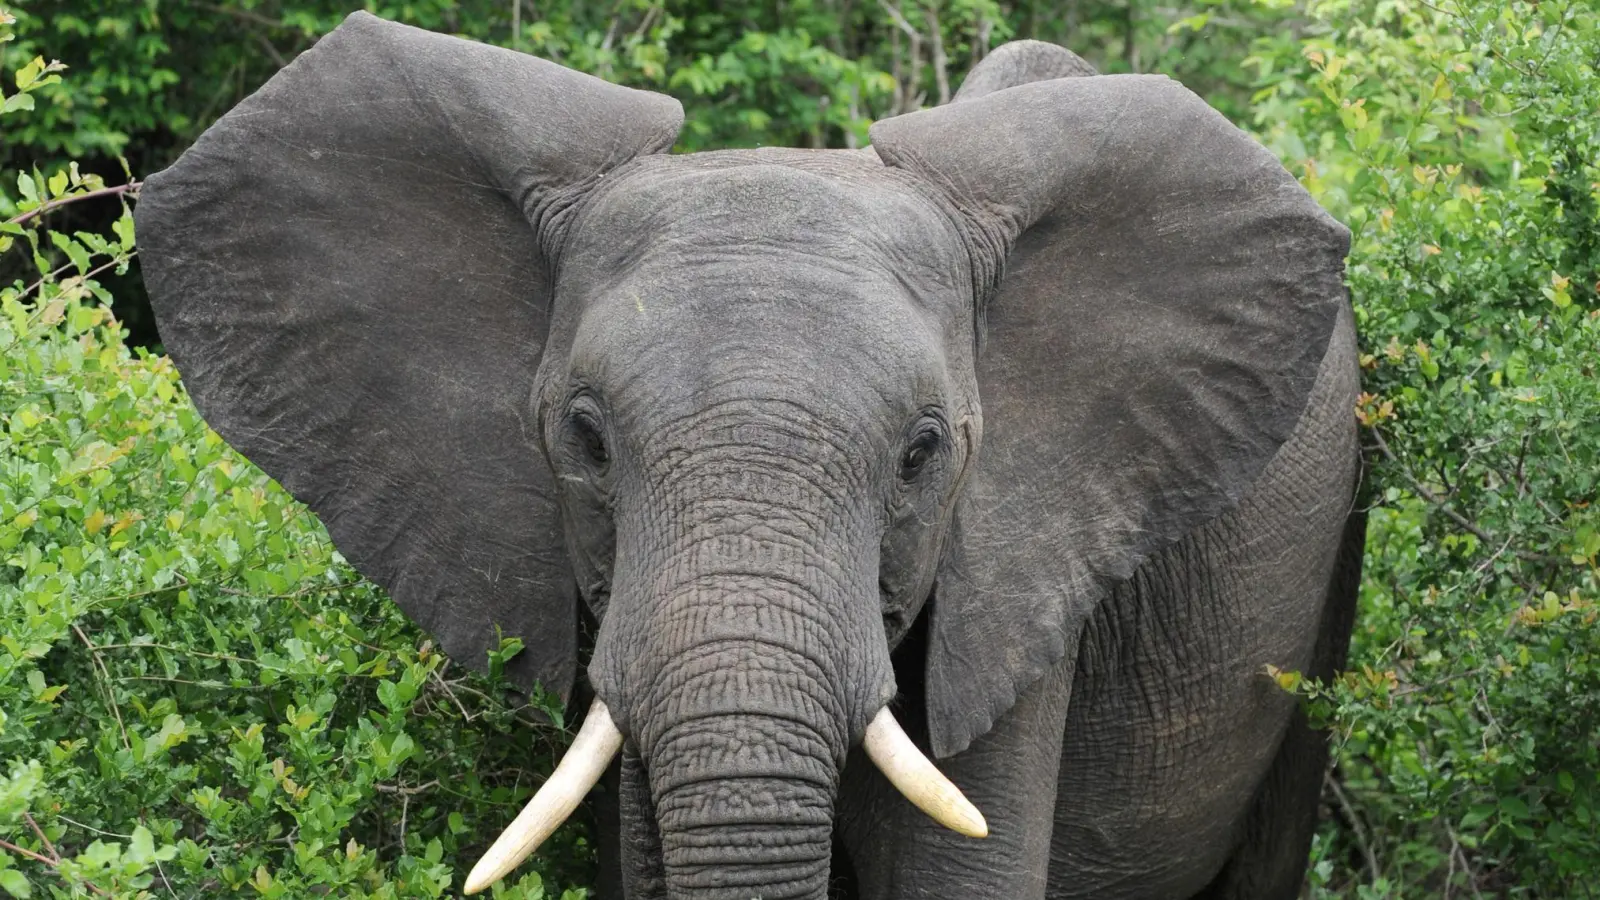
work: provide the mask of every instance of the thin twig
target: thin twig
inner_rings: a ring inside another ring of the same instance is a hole
[[[239,9],[206,3],[197,3],[199,8],[232,16],[238,19],[274,29],[285,30],[292,27],[280,20],[274,19],[246,9]]]
[[[1206,22],[1208,26],[1215,25],[1232,28],[1254,29],[1260,27],[1260,23],[1254,22],[1244,18],[1236,18],[1213,14],[1207,16]],[[1188,16],[1192,10],[1171,6],[1154,7],[1151,11],[1161,17],[1173,19]]]
[[[969,68],[975,66],[987,56],[990,46],[993,23],[986,14],[981,14],[975,28],[975,36],[971,46],[972,55],[969,64]]]
[[[1484,690],[1481,684],[1476,692],[1476,699],[1478,708],[1487,721],[1487,725],[1480,730],[1480,739],[1482,748],[1487,754],[1488,748],[1488,742],[1491,734],[1500,735],[1504,733],[1493,714]]]
[[[636,40],[642,39],[651,25],[653,25],[655,20],[664,8],[660,6],[651,6],[646,11],[639,24],[632,33],[632,38]]]
[[[105,831],[74,820],[66,816],[57,813],[54,817],[73,826],[101,836],[118,838],[124,840],[131,840],[133,835]]]
[[[375,784],[374,788],[380,792],[408,796],[423,793],[439,786],[439,781],[435,779],[424,784],[411,787],[407,787],[385,784]]]
[[[547,719],[542,719],[535,715],[537,708],[528,703],[514,709],[479,691],[462,684],[460,680],[447,682],[453,692],[458,691],[474,697],[486,704],[494,705],[502,711],[509,712],[515,721],[527,727],[542,731],[551,727],[551,722]]]
[[[166,888],[169,894],[176,900],[177,900],[177,895],[166,875],[159,859],[155,859],[154,864],[161,878],[163,884]]]
[[[461,713],[464,721],[469,722],[473,721],[475,717],[471,716],[449,685],[442,677],[440,670],[437,669],[430,673],[430,676],[457,707]]]
[[[289,63],[265,35],[258,32],[255,36],[258,42],[268,55],[281,70]]]
[[[1444,888],[1443,900],[1451,900],[1453,892],[1453,881],[1456,869],[1456,852],[1458,843],[1454,833],[1450,831],[1451,843],[1450,850],[1447,854],[1448,864]]]
[[[1397,697],[1436,687],[1450,682],[1483,674],[1487,671],[1487,667],[1480,667],[1464,672],[1460,672],[1441,677],[1426,684],[1419,684],[1413,683],[1402,686],[1393,691],[1392,696]]]
[[[1497,559],[1508,549],[1514,537],[1508,538],[1495,553],[1486,559],[1473,570],[1475,574],[1484,574],[1493,563]]]
[[[559,44],[548,44],[540,48],[540,53],[555,62],[562,62],[562,55]],[[528,13],[535,21],[539,21],[539,12],[532,0],[520,0],[518,6],[525,6]]]
[[[60,860],[60,854],[47,836],[33,818],[30,813],[25,810],[21,814],[32,829],[40,839],[52,858]]]
[[[921,40],[921,34],[907,20],[897,5],[892,5],[885,0],[878,0],[879,4],[890,16],[894,23],[909,36]]]
[[[924,11],[926,22],[932,40],[931,57],[935,73],[939,105],[948,104],[950,97],[950,87],[948,73],[948,62],[942,36],[942,28],[935,5],[929,4]]]
[[[307,586],[292,592],[275,594],[263,594],[255,591],[230,587],[225,585],[216,585],[215,590],[226,595],[233,596],[266,600],[279,600],[288,599],[292,601],[296,598],[359,586],[361,582],[356,582]]]
[[[47,865],[59,875],[59,859],[54,860],[32,851],[23,848],[4,840],[0,840],[0,847],[22,856],[36,860]],[[100,896],[111,897],[111,893],[89,882],[83,882],[82,886]]]
[[[1526,78],[1533,79],[1537,74],[1528,70],[1506,57],[1489,42],[1476,27],[1470,19],[1458,9],[1453,13],[1425,0],[1417,0],[1421,5],[1440,14],[1456,18],[1475,41],[1484,45],[1488,50],[1490,54],[1512,69]]]
[[[1396,466],[1401,476],[1418,496],[1439,510],[1458,526],[1489,546],[1497,545],[1499,541],[1478,525],[1454,509],[1445,498],[1439,496],[1420,481],[1390,448],[1379,429],[1374,427],[1369,430],[1376,442],[1376,446],[1385,458]],[[1553,564],[1570,562],[1564,557],[1530,552],[1519,549],[1513,552],[1517,558],[1536,563]],[[1519,582],[1524,588],[1528,585]]]
[[[923,35],[908,22],[897,5],[893,5],[885,0],[878,0],[879,5],[888,13],[898,29],[906,34],[909,46],[910,69],[904,85],[900,83],[897,76],[897,97],[895,115],[911,111],[921,107],[923,98],[920,88],[922,58],[921,49]],[[894,63],[898,64],[898,52]]]
[[[1342,788],[1333,776],[1331,769],[1324,772],[1324,782],[1332,792],[1341,810],[1342,815],[1349,822],[1356,837],[1358,846],[1362,853],[1371,877],[1375,883],[1380,877],[1380,868],[1366,829]]]
[[[601,51],[609,51],[612,47],[622,18],[623,4],[622,0],[618,0],[612,7],[610,22],[600,45]]]
[[[53,867],[57,866],[57,861],[36,852],[31,851],[1,839],[0,840],[0,847],[28,858],[51,865]]]
[[[126,728],[115,700],[114,691],[112,680],[100,654],[100,649],[90,640],[76,623],[72,623],[71,628],[90,650],[94,663],[98,666],[103,679],[102,684],[107,704],[111,708],[118,723],[122,738],[126,749],[131,750],[131,745]]]
[[[102,645],[94,649],[101,650],[144,649],[160,650],[190,656],[209,659],[244,663],[271,670],[281,671],[275,667],[254,659],[225,654],[217,654],[194,650],[175,645],[155,643],[117,643]]]
[[[49,201],[34,209],[23,213],[9,220],[7,224],[23,224],[58,208],[85,200],[131,193],[136,195],[143,181],[134,181],[124,185],[98,189]]]
[[[117,682],[139,681],[176,684],[180,684],[215,690],[220,689],[255,691],[267,689],[266,685],[243,685],[233,686],[217,680],[197,681],[186,679],[144,675],[118,677]]]
[[[409,806],[410,794],[401,792],[402,806],[402,810],[398,830],[398,836],[399,844],[403,852],[406,831]]]
[[[1452,852],[1455,858],[1459,860],[1474,898],[1481,900],[1482,895],[1477,886],[1477,877],[1466,858],[1456,834],[1450,827],[1445,826],[1452,843]]]
[[[213,112],[224,96],[228,95],[232,90],[236,75],[241,74],[244,68],[244,63],[242,59],[230,71],[226,76],[217,80],[218,87],[192,121],[207,122],[213,121]]]
[[[125,264],[137,255],[137,251],[132,251],[125,257],[117,257],[93,269],[81,276],[74,276],[86,281],[114,266]],[[28,296],[61,273],[74,265],[70,263],[61,267],[31,284],[19,295],[19,299]]]
[[[312,591],[302,591],[295,594],[282,595],[280,599],[288,599],[301,614],[307,617],[316,623],[350,641],[376,652],[383,652],[384,648],[367,643],[352,636],[336,626],[330,624],[320,616],[310,612],[301,605],[297,598]]]

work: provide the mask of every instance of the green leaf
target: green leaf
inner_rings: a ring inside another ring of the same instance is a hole
[[[13,898],[27,898],[32,897],[32,889],[25,875],[17,869],[5,869],[0,871],[0,887],[7,891]]]
[[[380,702],[391,712],[399,712],[407,705],[400,699],[397,683],[389,681],[381,681],[377,687],[377,692]]]
[[[1495,813],[1495,807],[1487,805],[1478,805],[1471,808],[1459,821],[1459,827],[1463,830],[1469,830],[1474,829],[1489,819]]]
[[[34,84],[45,68],[45,60],[41,57],[35,57],[15,72],[15,84],[19,90],[26,90]]]
[[[152,833],[142,824],[133,829],[129,846],[125,854],[126,858],[134,862],[143,863],[154,858],[155,850]]]
[[[1506,796],[1499,800],[1499,810],[1502,816],[1518,819],[1529,817],[1530,812],[1528,806],[1521,798],[1513,796]]]
[[[133,249],[135,242],[135,231],[134,220],[130,212],[126,211],[111,225],[113,232],[118,236],[120,248],[125,251]]]
[[[66,254],[80,275],[87,275],[92,265],[90,253],[82,244],[62,233],[51,231],[50,236],[52,243]]]

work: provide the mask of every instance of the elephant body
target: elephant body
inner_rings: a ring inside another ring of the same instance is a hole
[[[1326,749],[1270,670],[1328,676],[1343,662],[1360,566],[1355,337],[1341,272],[1349,238],[1268,152],[1175,82],[1156,76],[1100,76],[1065,49],[1027,41],[1002,46],[973,71],[951,105],[876,122],[868,151],[766,149],[666,155],[683,115],[673,99],[618,87],[534,58],[355,15],[211,128],[173,167],[148,179],[136,214],[147,281],[163,338],[200,410],[220,434],[320,514],[339,550],[459,659],[474,664],[503,632],[525,641],[511,674],[565,697],[593,697],[572,752],[465,881],[468,894],[484,890],[537,848],[616,758],[600,797],[601,897],[642,900],[823,900],[837,898],[1291,898],[1302,880]],[[592,656],[578,679],[580,618],[594,620]]]
[[[995,897],[1114,900],[1273,900],[1297,897],[1315,823],[1326,760],[1325,736],[1309,728],[1302,710],[1263,673],[1268,665],[1327,679],[1343,663],[1358,586],[1365,522],[1351,502],[1360,470],[1355,431],[1348,415],[1357,387],[1354,329],[1347,315],[1334,333],[1305,417],[1244,502],[1149,560],[1096,611],[1083,632],[1077,654],[1035,685],[982,741],[940,765],[971,796],[993,797],[995,837],[975,845],[941,828],[910,808],[859,755],[845,767],[840,816],[840,842],[854,870],[836,896],[870,898]],[[919,706],[914,691],[921,648],[909,641],[896,654],[908,721]]]

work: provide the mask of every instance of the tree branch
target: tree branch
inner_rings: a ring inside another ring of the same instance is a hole
[[[1402,478],[1416,495],[1440,511],[1460,528],[1490,546],[1498,546],[1501,542],[1476,523],[1464,516],[1450,505],[1448,498],[1440,497],[1419,480],[1391,449],[1378,428],[1374,427],[1369,429],[1375,441],[1375,445],[1385,459],[1394,465]],[[1516,550],[1512,552],[1518,559],[1541,564],[1556,564],[1570,562],[1564,557],[1521,550]]]
[[[1371,878],[1376,882],[1380,877],[1381,870],[1375,852],[1371,846],[1370,839],[1366,829],[1342,788],[1329,769],[1324,772],[1324,783],[1334,796],[1340,810],[1341,816],[1348,821],[1355,835],[1357,844],[1364,858]]]
[[[286,30],[291,27],[286,23],[246,9],[231,8],[219,5],[207,3],[197,3],[197,7],[210,11],[224,14],[251,23],[278,30]]]
[[[22,815],[31,828],[40,839],[43,845],[52,857],[59,860],[60,856],[59,853],[53,844],[33,818],[30,813],[24,810]]]
[[[899,56],[897,46],[894,56],[895,75],[897,84],[897,95],[895,108],[890,115],[898,115],[921,107],[922,97],[919,90],[922,64],[921,49],[923,35],[907,21],[899,7],[884,0],[878,0],[879,5],[890,17],[894,25],[907,36],[909,46],[910,72],[903,83],[899,78]]]
[[[60,860],[58,853],[54,859],[23,848],[4,840],[0,840],[0,847],[24,857],[43,863],[59,874],[59,866]],[[89,882],[83,882],[82,886],[100,896],[111,897],[111,893]]]
[[[124,185],[94,190],[46,202],[37,208],[21,214],[9,220],[7,224],[23,224],[58,208],[85,200],[131,193],[136,196],[139,189],[142,185],[142,181],[134,181]]]
[[[924,10],[926,23],[930,33],[932,42],[931,55],[937,85],[939,106],[948,103],[950,98],[950,89],[948,73],[948,62],[942,36],[942,30],[936,7],[930,4]]]
[[[125,749],[131,749],[131,743],[124,723],[115,699],[113,682],[100,654],[100,649],[90,640],[76,623],[72,623],[71,628],[91,652],[93,660],[103,677],[102,687],[105,693],[106,704],[111,708],[118,723]]]

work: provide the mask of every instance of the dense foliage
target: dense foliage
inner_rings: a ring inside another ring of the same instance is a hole
[[[383,15],[528,50],[621,82],[675,93],[689,110],[681,149],[762,144],[857,146],[872,119],[940,101],[988,48],[1019,35],[1065,42],[1107,71],[1168,71],[1262,138],[1355,235],[1348,275],[1362,329],[1370,539],[1350,673],[1328,686],[1274,672],[1332,727],[1337,749],[1307,895],[1318,898],[1582,897],[1600,874],[1600,302],[1600,14],[1588,0],[1472,4],[1469,0],[1025,0],[800,0],[776,5],[414,0],[368,4]],[[497,677],[464,674],[343,563],[314,519],[204,428],[165,358],[127,346],[154,342],[138,302],[129,181],[162,166],[223,111],[341,19],[349,4],[312,0],[191,2],[24,0],[0,21],[0,552],[0,891],[16,896],[442,897],[544,773],[561,742],[561,710],[516,699]],[[500,897],[581,896],[591,856],[578,822]]]
[[[1342,2],[1314,5],[1315,35],[1291,47],[1281,38],[1262,41],[1255,58],[1264,78],[1252,123],[1302,172],[1309,187],[1356,233],[1348,271],[1364,341],[1365,394],[1359,413],[1372,454],[1372,512],[1363,600],[1350,676],[1320,695],[1336,718],[1342,787],[1330,796],[1345,827],[1319,844],[1321,882],[1341,889],[1362,882],[1363,896],[1525,893],[1543,897],[1587,897],[1600,870],[1600,635],[1596,564],[1600,556],[1600,204],[1600,9],[1585,1],[1441,9],[1428,4]],[[1341,872],[1355,858],[1365,871]]]
[[[207,429],[189,403],[167,358],[128,350],[97,275],[128,265],[134,251],[132,219],[124,209],[107,236],[37,228],[54,209],[106,188],[99,179],[65,167],[45,177],[17,174],[23,221],[1,225],[0,249],[28,259],[35,277],[0,288],[0,694],[0,887],[11,896],[438,897],[459,880],[460,863],[483,848],[550,767],[561,741],[560,710],[514,703],[499,679],[464,675],[340,560],[318,523]],[[580,897],[561,886],[588,881],[589,858],[581,832],[573,828],[542,865],[495,894],[504,898]],[[8,79],[2,128],[37,105],[59,71],[35,57]]]

